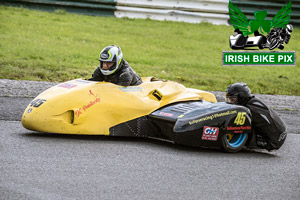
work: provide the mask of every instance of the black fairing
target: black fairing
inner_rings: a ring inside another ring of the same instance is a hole
[[[161,133],[167,137],[170,140],[178,144],[182,144],[191,146],[195,146],[215,148],[221,148],[221,139],[225,133],[244,133],[251,134],[251,115],[248,108],[231,104],[221,103],[212,103],[205,101],[195,101],[193,102],[186,102],[173,104],[162,108],[150,114],[149,119],[160,128]],[[237,123],[236,118],[242,114],[244,117],[244,122],[240,123]]]
[[[213,103],[205,101],[193,101],[189,102],[184,102],[168,105],[153,112],[149,115],[145,116],[122,123],[110,128],[110,136],[120,136],[143,137],[161,139],[180,144],[192,146],[215,148],[221,148],[221,138],[228,133],[244,133],[251,134],[251,115],[248,108],[241,106],[223,103]],[[242,124],[237,124],[238,116],[242,114],[244,116]]]
[[[161,132],[159,128],[149,120],[147,116],[143,116],[123,123],[117,125],[110,128],[110,136],[119,136],[138,137],[146,137],[161,138],[165,139],[165,135],[164,137],[160,132]]]

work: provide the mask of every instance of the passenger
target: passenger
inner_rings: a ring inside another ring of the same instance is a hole
[[[247,85],[248,84],[242,83],[236,83],[229,86],[226,91],[226,103],[241,105],[247,107],[251,111],[252,117],[252,128],[254,129],[254,133],[256,137],[256,145],[261,148],[269,150],[276,150],[280,148],[283,144],[285,140],[287,135],[286,131],[286,127],[284,123],[276,113],[272,109],[267,106],[260,100],[251,94],[250,90]]]
[[[110,82],[118,85],[125,86],[129,86],[138,85],[142,83],[141,79],[133,69],[129,66],[128,62],[123,59],[123,55],[120,47],[113,45],[104,48],[100,53],[99,62],[100,60],[100,65],[94,72],[92,76],[93,77],[87,80],[95,81],[99,81]]]

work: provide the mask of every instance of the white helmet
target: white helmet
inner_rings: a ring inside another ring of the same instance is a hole
[[[117,70],[120,66],[120,64],[123,58],[123,55],[120,47],[113,45],[112,45],[104,48],[100,53],[99,57],[100,65],[99,67],[103,75],[110,75],[117,71]],[[113,62],[114,64],[113,66],[106,70],[103,69],[103,62]]]
[[[290,33],[291,35],[292,30],[293,32],[293,28],[292,24],[288,24],[286,27],[286,29],[289,35]]]

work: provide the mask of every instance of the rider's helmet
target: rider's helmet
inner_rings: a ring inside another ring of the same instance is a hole
[[[251,98],[251,92],[247,84],[243,83],[235,83],[233,84],[232,84],[227,88],[225,98],[226,103],[242,105],[246,103],[249,98],[250,96]]]
[[[288,34],[291,34],[292,30],[293,32],[293,28],[292,24],[289,24],[286,26],[286,30]]]
[[[285,34],[286,32],[286,34],[284,38],[284,42],[287,44],[288,44],[291,37],[291,33],[293,30],[293,26],[290,24],[286,25]]]
[[[120,66],[120,64],[123,58],[123,55],[120,47],[113,45],[112,45],[105,47],[100,53],[99,59],[100,63],[100,65],[99,67],[103,75],[110,75],[117,71],[117,70]],[[114,64],[108,69],[103,69],[103,62],[112,63]]]

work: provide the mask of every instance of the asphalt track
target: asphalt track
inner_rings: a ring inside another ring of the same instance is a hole
[[[278,200],[299,199],[300,195],[300,135],[297,127],[300,122],[299,111],[299,97],[261,95],[280,115],[287,124],[289,133],[286,142],[280,150],[274,152],[246,150],[234,154],[226,153],[216,150],[187,147],[150,139],[95,136],[61,135],[40,133],[27,130],[23,128],[19,120],[25,107],[40,90],[50,87],[53,83],[18,82],[7,80],[0,80],[0,124],[0,200],[28,199],[32,200],[39,199],[45,200],[60,199],[189,199],[267,199]],[[224,95],[216,93],[217,97]]]

